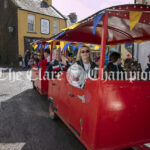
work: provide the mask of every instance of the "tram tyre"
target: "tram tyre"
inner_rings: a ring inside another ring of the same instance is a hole
[[[54,104],[50,102],[49,105],[49,115],[50,119],[55,120],[57,119],[57,116],[54,110],[55,110],[54,105]]]

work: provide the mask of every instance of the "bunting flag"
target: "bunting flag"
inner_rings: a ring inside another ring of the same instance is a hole
[[[75,51],[76,50],[76,46],[72,45],[73,51]]]
[[[78,46],[78,51],[82,46],[81,42]]]
[[[62,29],[62,31],[70,30],[75,28],[79,26],[81,23],[76,23],[78,24],[74,24],[67,28]]]
[[[139,44],[147,41],[140,40],[136,40],[135,43]]]
[[[51,51],[51,44],[49,44],[49,48]]]
[[[37,44],[34,44],[33,47],[34,51],[38,46]]]
[[[139,21],[142,15],[142,12],[140,11],[130,11],[129,14],[130,21],[129,22],[130,29],[132,32],[133,29]]]
[[[65,45],[65,42],[60,41],[60,45],[61,51],[62,51]]]
[[[56,45],[56,46],[57,51],[60,47],[60,45]]]
[[[37,49],[40,50],[41,48],[41,44],[38,44],[38,45]]]
[[[111,49],[116,47],[116,45],[110,45],[109,48]]]
[[[125,45],[125,49],[126,48],[133,46],[133,43],[126,43]]]
[[[100,48],[99,44],[98,46],[97,44],[94,48],[94,50],[99,50]]]
[[[93,29],[93,33],[95,36],[96,32],[96,28],[98,24],[101,20],[104,14],[104,13],[104,12],[97,15],[96,16],[94,19]]]
[[[50,40],[45,42],[50,43],[54,40]]]
[[[65,52],[66,51],[68,47],[71,43],[72,42],[67,42],[65,46],[64,47]]]
[[[49,44],[45,44],[45,49],[49,48]]]
[[[56,40],[57,39],[65,33],[67,31],[64,31],[60,33],[51,40]]]

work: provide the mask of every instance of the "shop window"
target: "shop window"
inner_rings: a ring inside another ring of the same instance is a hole
[[[53,23],[53,33],[55,36],[58,32],[59,34],[59,24],[58,20],[54,20]]]
[[[28,32],[35,32],[35,16],[33,15],[28,15]]]

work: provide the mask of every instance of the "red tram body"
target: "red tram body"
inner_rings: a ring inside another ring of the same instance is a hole
[[[90,150],[117,150],[136,146],[140,149],[149,149],[143,144],[150,143],[150,81],[107,81],[103,80],[102,70],[104,69],[105,47],[110,44],[116,44],[133,42],[137,40],[150,40],[150,18],[148,15],[150,12],[150,6],[142,5],[123,5],[109,8],[99,12],[82,21],[80,25],[73,29],[68,29],[65,34],[59,36],[57,40],[85,43],[97,44],[102,45],[101,53],[100,57],[99,76],[98,80],[93,80],[87,79],[84,89],[77,88],[70,85],[66,78],[66,72],[63,72],[61,76],[61,80],[53,80],[51,79],[43,83],[39,81],[35,82],[35,86],[40,88],[41,93],[48,88],[48,97],[53,105],[49,105],[52,112],[58,115],[81,142]],[[131,32],[128,25],[129,23],[129,11],[142,11],[142,17],[133,30]],[[104,15],[97,27],[99,28],[94,36],[92,32],[93,21],[95,16],[104,11]],[[33,72],[33,76],[36,76],[37,72]]]

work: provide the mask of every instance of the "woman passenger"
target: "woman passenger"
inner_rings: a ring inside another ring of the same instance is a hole
[[[98,66],[92,61],[91,56],[90,48],[87,46],[82,46],[79,50],[77,56],[76,61],[69,69],[72,75],[74,71],[74,75],[72,76],[73,80],[73,81],[77,81],[76,83],[78,82],[80,84],[76,84],[76,88],[77,87],[79,88],[83,88],[85,83],[85,81],[88,77],[89,74],[91,78],[93,78],[97,77],[97,74],[93,74],[95,73],[95,70],[94,69]],[[82,77],[83,74],[83,79]],[[83,81],[80,81],[81,80]]]

